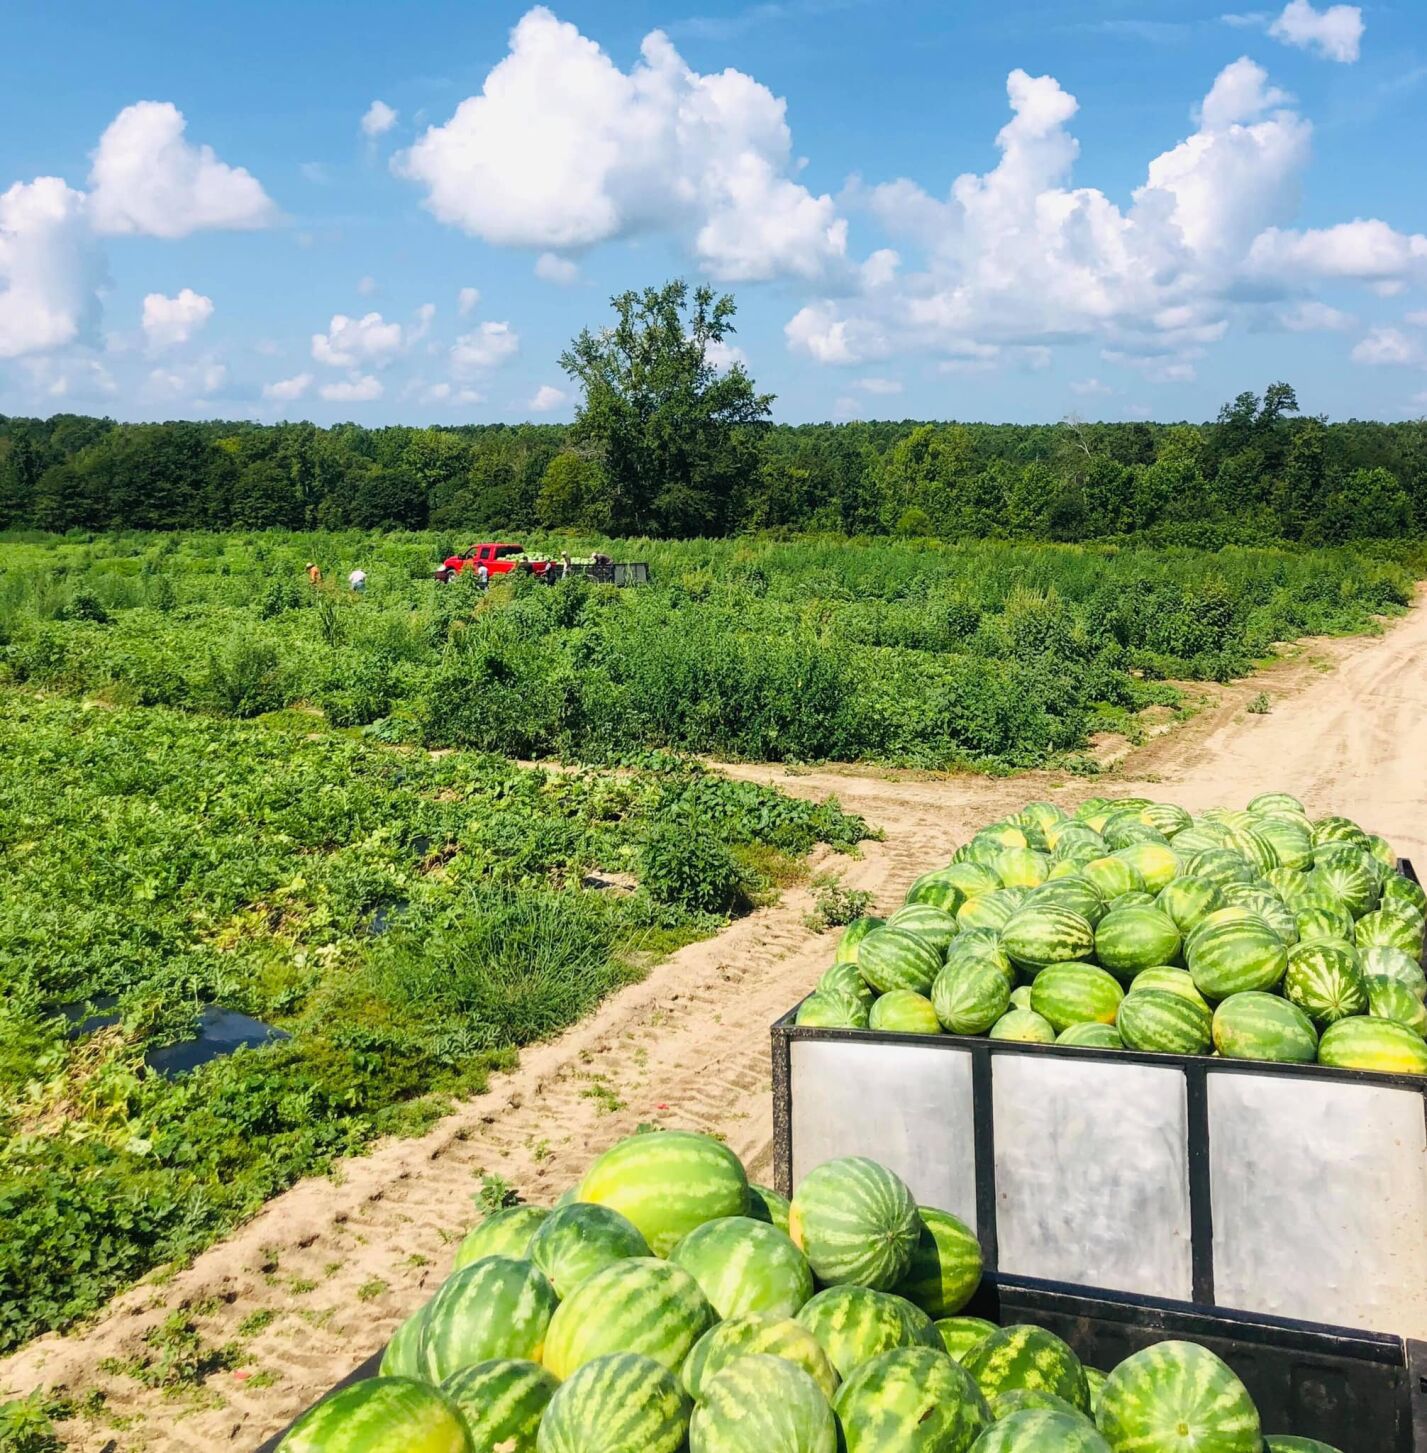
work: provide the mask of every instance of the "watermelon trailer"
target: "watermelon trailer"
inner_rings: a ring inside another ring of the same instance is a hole
[[[1420,1340],[1427,1337],[1427,986],[1421,963],[1427,895],[1387,844],[1341,816],[1311,820],[1292,796],[1273,792],[1238,810],[1192,815],[1168,803],[1095,799],[1070,814],[1041,802],[977,834],[947,867],[924,875],[892,917],[851,925],[817,991],[773,1027],[776,1181],[783,1189],[832,1157],[872,1154],[905,1179],[920,1200],[945,1207],[976,1230],[988,1268],[999,1276],[1074,1289],[1066,1295],[1149,1297],[1189,1315],[1241,1315]]]

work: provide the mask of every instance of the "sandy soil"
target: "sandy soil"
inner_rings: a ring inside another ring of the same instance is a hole
[[[720,1132],[763,1181],[772,1174],[768,1025],[810,987],[830,958],[834,937],[804,926],[811,895],[798,889],[707,942],[688,947],[554,1042],[525,1051],[519,1066],[418,1140],[384,1142],[331,1177],[306,1181],[276,1199],[253,1221],[168,1280],[151,1280],[116,1299],[93,1327],[38,1340],[0,1364],[0,1389],[21,1392],[40,1386],[106,1394],[105,1412],[64,1426],[68,1446],[82,1450],[250,1450],[385,1341],[399,1321],[433,1293],[449,1264],[452,1243],[474,1219],[472,1195],[487,1172],[504,1176],[530,1201],[549,1202],[577,1177],[592,1155],[642,1122]],[[1269,786],[1295,791],[1314,813],[1342,811],[1385,834],[1406,854],[1427,862],[1421,763],[1427,748],[1427,613],[1420,605],[1378,638],[1305,642],[1249,682],[1200,690],[1206,703],[1195,718],[1136,747],[1100,743],[1111,772],[1094,780],[1040,772],[1004,780],[844,769],[728,768],[816,799],[832,793],[886,832],[857,859],[831,858],[827,864],[890,910],[917,874],[944,861],[973,828],[1038,796],[1071,804],[1092,793],[1142,791],[1199,809],[1218,803],[1238,804]],[[187,1311],[209,1348],[241,1339],[249,1360],[237,1371],[218,1371],[175,1397],[152,1390],[110,1365],[143,1352],[143,1336],[177,1308]],[[1271,699],[1269,714],[1247,714],[1247,703],[1261,691]]]

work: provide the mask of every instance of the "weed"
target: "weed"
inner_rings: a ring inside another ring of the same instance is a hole
[[[849,924],[866,913],[873,900],[873,895],[866,891],[847,888],[836,875],[825,873],[813,878],[815,908],[813,912],[805,916],[804,922],[813,932],[821,932],[830,928]]]
[[[1272,703],[1270,697],[1264,692],[1259,692],[1249,702],[1246,709],[1249,713],[1259,715],[1269,714],[1272,709]]]
[[[517,1190],[503,1176],[488,1173],[482,1176],[480,1188],[474,1197],[477,1210],[482,1216],[487,1216],[500,1209],[519,1204],[521,1199]]]

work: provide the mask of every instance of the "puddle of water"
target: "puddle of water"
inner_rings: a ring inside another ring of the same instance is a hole
[[[122,1016],[117,1012],[118,996],[110,994],[94,996],[88,999],[59,1004],[54,1007],[56,1012],[62,1015],[68,1023],[66,1034],[68,1038],[75,1039],[119,1022]]]
[[[244,1014],[209,1004],[201,1010],[197,1038],[183,1041],[151,1051],[145,1057],[146,1064],[158,1073],[179,1074],[187,1072],[242,1047],[254,1048],[289,1039],[289,1034]]]

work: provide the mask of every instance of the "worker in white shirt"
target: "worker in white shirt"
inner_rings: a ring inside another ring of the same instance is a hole
[[[354,569],[349,573],[348,580],[349,586],[354,593],[361,593],[365,590],[366,578],[366,573],[359,567]]]

